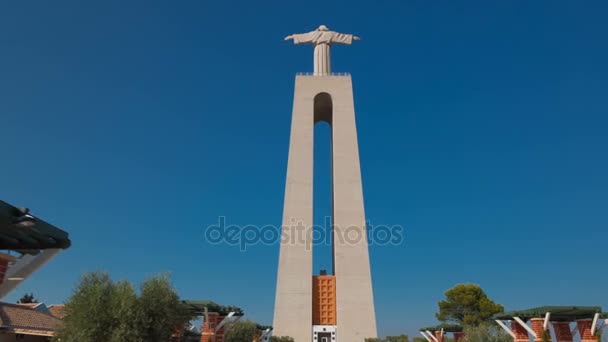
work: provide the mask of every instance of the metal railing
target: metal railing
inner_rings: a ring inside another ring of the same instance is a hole
[[[327,74],[319,74],[312,72],[299,72],[295,74],[298,76],[350,76],[350,73],[346,72],[334,73],[334,72]]]

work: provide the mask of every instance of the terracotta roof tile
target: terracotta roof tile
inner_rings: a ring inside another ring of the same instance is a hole
[[[60,319],[57,318],[50,315],[22,305],[5,303],[0,302],[0,328],[4,330],[27,330],[32,332],[32,334],[37,334],[52,335],[60,323]]]
[[[54,305],[50,305],[48,308],[52,316],[62,319],[64,318],[65,314],[65,305],[63,304],[52,304]]]

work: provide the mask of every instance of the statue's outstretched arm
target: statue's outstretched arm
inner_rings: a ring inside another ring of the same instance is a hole
[[[312,43],[312,39],[313,37],[312,33],[294,34],[285,37],[285,40],[293,40],[294,44]]]
[[[356,41],[360,40],[360,38],[356,36],[350,34],[336,33],[335,33],[331,39],[332,43],[343,44],[349,45],[352,44],[352,41]]]

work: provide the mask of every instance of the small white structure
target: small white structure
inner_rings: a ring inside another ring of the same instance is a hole
[[[318,342],[333,342],[337,341],[337,327],[328,325],[313,325],[313,341]]]

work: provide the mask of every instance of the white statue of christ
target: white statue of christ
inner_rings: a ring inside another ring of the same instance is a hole
[[[353,40],[357,41],[361,39],[351,34],[344,34],[331,31],[324,25],[322,25],[314,31],[308,33],[288,35],[284,40],[293,40],[295,44],[311,44],[315,45],[314,54],[314,75],[330,75],[331,71],[330,58],[330,49],[332,44],[342,44],[351,45]]]

